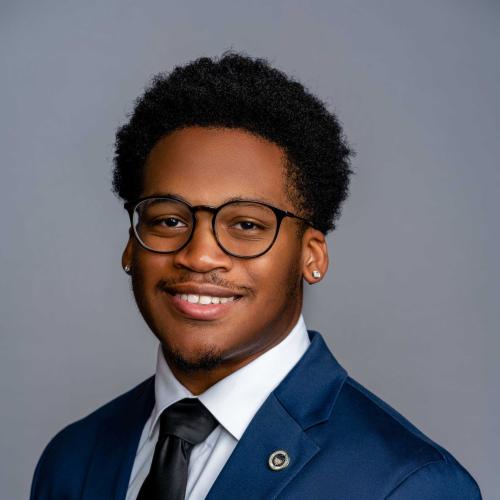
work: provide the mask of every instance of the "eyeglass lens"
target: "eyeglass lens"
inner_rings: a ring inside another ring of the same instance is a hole
[[[258,203],[241,201],[228,204],[218,211],[215,221],[215,233],[220,245],[228,252],[236,256],[247,257],[258,255],[267,250],[273,242],[277,228],[277,218],[272,209]],[[152,250],[160,252],[174,252],[182,247],[190,237],[193,229],[194,217],[188,206],[179,201],[162,199],[147,199],[138,204],[133,213],[133,224],[136,235],[144,246]]]

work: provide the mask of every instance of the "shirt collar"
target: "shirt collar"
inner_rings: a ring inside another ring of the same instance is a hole
[[[309,346],[310,342],[303,316],[300,315],[299,319],[288,335],[278,344],[248,364],[218,382],[197,397],[205,405],[218,421],[235,439],[239,440],[248,425],[262,404],[304,354]],[[163,410],[181,399],[195,396],[175,378],[164,358],[160,343],[158,349],[155,382],[155,402],[149,432],[150,438]]]

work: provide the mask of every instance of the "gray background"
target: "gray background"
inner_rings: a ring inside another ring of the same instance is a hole
[[[269,58],[273,64],[301,80],[339,114],[347,135],[358,152],[351,194],[336,232],[329,239],[332,268],[321,285],[307,288],[305,315],[307,326],[322,331],[340,362],[359,380],[455,455],[476,477],[486,498],[500,498],[499,467],[498,329],[499,325],[499,147],[500,3],[493,1],[238,1],[2,1],[0,9],[0,149],[1,267],[0,322],[1,450],[0,479],[3,499],[26,498],[35,463],[46,443],[59,429],[149,376],[154,370],[156,344],[135,307],[120,260],[127,233],[127,218],[118,200],[110,193],[114,132],[152,75],[202,55],[217,55],[230,48]]]

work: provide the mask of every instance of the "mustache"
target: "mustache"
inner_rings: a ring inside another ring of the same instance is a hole
[[[167,292],[169,287],[185,283],[190,283],[200,285],[213,285],[225,288],[233,292],[237,295],[251,294],[253,293],[252,289],[246,286],[234,284],[222,278],[217,273],[210,273],[205,275],[203,279],[197,278],[192,274],[186,274],[177,278],[163,278],[158,282],[157,287],[162,291]]]

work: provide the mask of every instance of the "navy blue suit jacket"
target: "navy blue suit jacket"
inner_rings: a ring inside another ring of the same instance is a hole
[[[424,435],[393,409],[348,376],[332,355],[319,333],[310,330],[311,345],[303,357],[267,399],[253,419],[208,494],[208,499],[300,499],[377,500],[381,499],[456,500],[481,499],[479,489],[474,480],[452,455]],[[84,418],[68,426],[53,438],[42,454],[34,475],[31,494],[31,500],[124,500],[130,475],[142,429],[154,405],[154,376]],[[268,456],[276,450],[285,450],[290,458],[289,466],[276,472],[268,467]]]

